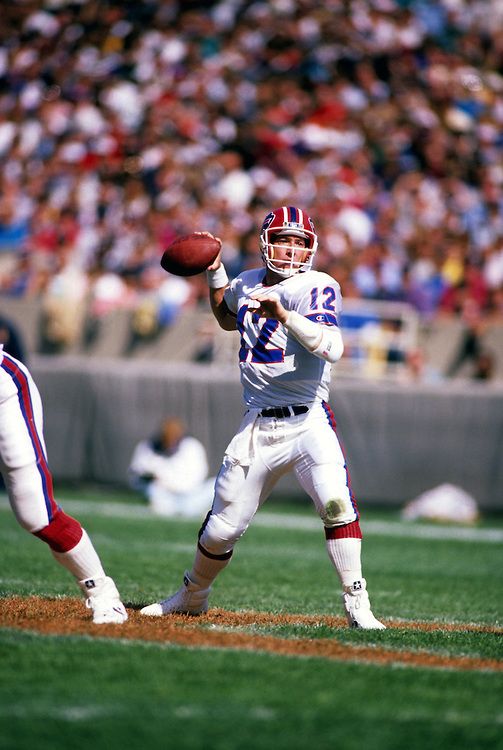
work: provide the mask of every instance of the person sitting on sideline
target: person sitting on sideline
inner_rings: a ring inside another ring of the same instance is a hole
[[[212,505],[215,477],[208,478],[208,463],[206,451],[201,442],[194,437],[187,435],[184,423],[179,419],[170,417],[164,420],[157,435],[139,442],[135,449],[130,463],[129,474],[131,485],[146,497],[153,512],[161,516],[202,517]]]

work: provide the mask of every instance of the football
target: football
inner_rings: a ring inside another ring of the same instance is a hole
[[[170,273],[179,276],[192,276],[203,272],[216,258],[220,249],[220,243],[213,237],[207,233],[194,233],[178,237],[164,250],[161,262],[162,269]]]

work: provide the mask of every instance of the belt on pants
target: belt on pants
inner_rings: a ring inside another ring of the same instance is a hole
[[[268,408],[262,410],[258,416],[265,417],[286,418],[303,414],[309,411],[309,407],[305,405],[294,405],[290,406],[287,406]]]

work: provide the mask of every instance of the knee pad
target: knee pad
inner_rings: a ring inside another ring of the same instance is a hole
[[[31,532],[36,536],[48,544],[53,551],[61,553],[67,552],[74,548],[81,538],[83,533],[80,523],[60,509],[55,514],[49,524],[40,530]]]
[[[208,553],[212,556],[220,556],[230,554],[236,542],[243,534],[247,528],[237,528],[223,520],[220,516],[210,513],[204,523],[199,535],[199,543],[203,551]]]
[[[358,519],[358,515],[351,503],[342,498],[333,497],[327,501],[319,512],[320,517],[326,527],[338,526],[344,524],[348,524]]]

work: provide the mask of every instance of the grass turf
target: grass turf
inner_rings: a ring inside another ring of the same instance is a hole
[[[502,674],[329,662],[316,658],[299,658],[80,637],[55,637],[5,630],[0,631],[0,744],[1,750],[144,747],[220,750],[289,748],[406,748],[502,748]],[[501,544],[483,542],[391,537],[367,533],[364,545],[364,566],[376,615],[434,622],[466,622],[502,625]],[[211,605],[234,610],[342,614],[335,575],[328,561],[321,532],[252,526],[239,544],[233,561],[216,583]],[[91,505],[77,516],[88,529],[110,574],[115,577],[125,600],[137,604],[149,602],[178,588],[183,570],[191,564],[198,523],[103,516]],[[399,630],[364,632],[295,625],[255,629],[283,637],[336,638],[350,644],[501,659],[501,636],[490,633]],[[77,590],[67,573],[56,565],[44,545],[20,529],[9,511],[1,512],[0,539],[2,550],[0,595],[76,596]],[[86,499],[135,503],[129,495],[98,490],[85,492]],[[313,517],[312,509],[285,505],[278,510]],[[61,495],[77,501],[84,496],[79,490],[65,490]],[[368,512],[364,520],[392,518],[397,515]]]
[[[1,690],[0,747],[51,750],[62,748],[116,747],[207,748],[214,750],[250,750],[276,748],[339,748],[357,750],[363,745],[379,748],[461,747],[495,748],[500,728],[495,720],[501,709],[496,695],[499,679],[494,675],[453,673],[328,663],[318,660],[304,660],[258,654],[205,651],[66,638],[42,638],[8,632],[0,637],[3,679],[7,686]]]

